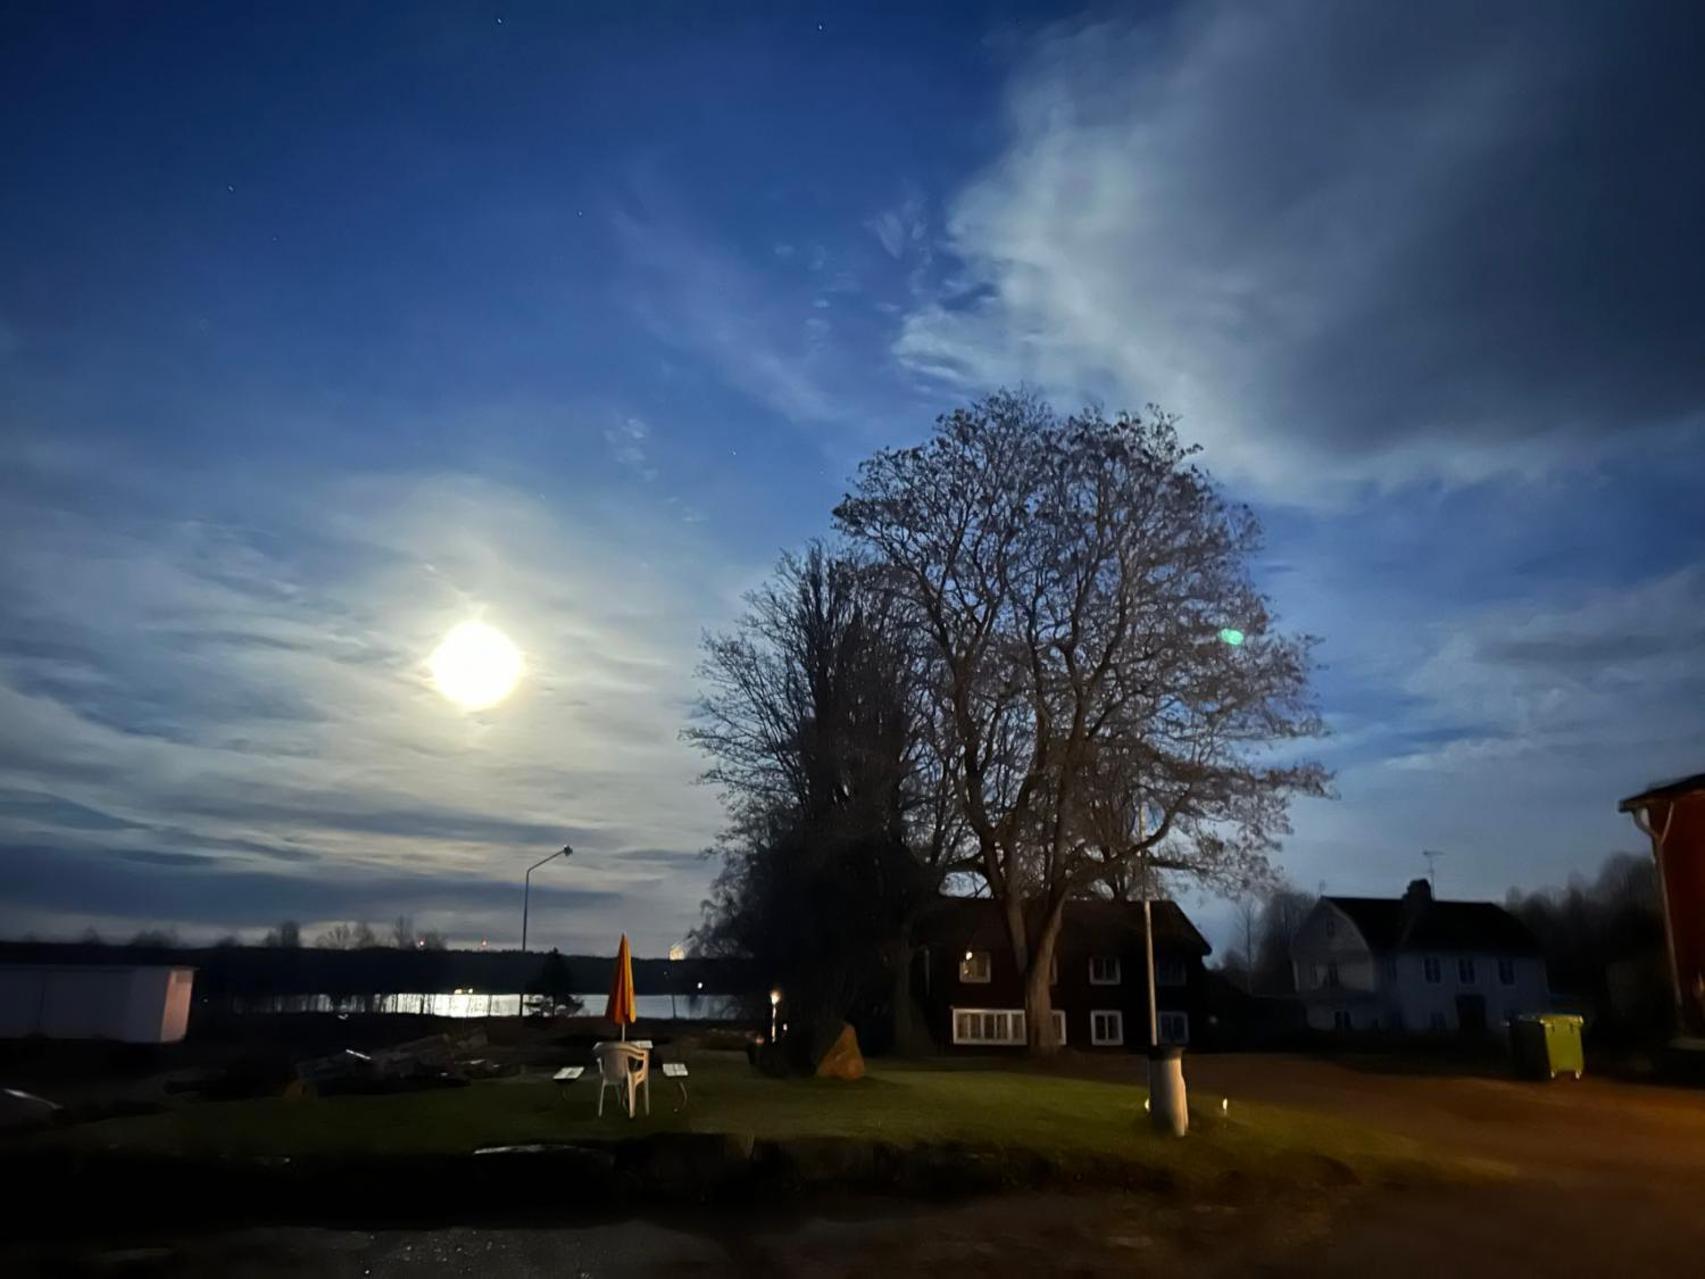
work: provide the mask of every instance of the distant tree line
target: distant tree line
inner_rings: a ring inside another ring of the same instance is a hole
[[[411,915],[399,915],[385,934],[379,934],[366,922],[338,922],[314,938],[314,945],[320,949],[355,950],[378,948],[410,949],[435,951],[447,949],[447,940],[439,930],[417,930]],[[285,920],[264,934],[258,943],[261,948],[292,949],[302,946],[301,926],[296,920]],[[147,928],[136,933],[127,944],[138,948],[179,949],[182,944],[174,928]],[[236,948],[244,944],[237,934],[225,934],[213,944],[220,948]],[[90,927],[80,939],[84,944],[99,945],[103,942],[98,931]]]
[[[1281,882],[1254,888],[1247,888],[1235,897],[1235,936],[1219,968],[1223,975],[1240,989],[1249,994],[1266,997],[1285,997],[1295,994],[1295,979],[1290,948],[1300,927],[1318,899],[1314,895]]]
[[[1536,936],[1544,952],[1553,989],[1580,1001],[1592,1017],[1597,1033],[1605,1037],[1645,1038],[1669,1032],[1673,1015],[1673,1001],[1656,867],[1651,856],[1624,852],[1610,854],[1592,878],[1573,876],[1566,886],[1525,893],[1512,887],[1505,904]]]

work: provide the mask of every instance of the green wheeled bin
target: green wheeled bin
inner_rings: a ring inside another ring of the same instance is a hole
[[[1582,1039],[1583,1017],[1569,1014],[1522,1014],[1510,1018],[1509,1027],[1512,1056],[1517,1073],[1530,1078],[1553,1079],[1562,1073],[1580,1079],[1584,1069]]]

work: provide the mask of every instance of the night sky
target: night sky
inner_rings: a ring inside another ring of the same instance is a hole
[[[701,631],[726,624],[781,550],[821,532],[859,457],[924,435],[935,414],[997,384],[1033,384],[1059,402],[1173,409],[1209,467],[1268,527],[1260,573],[1287,624],[1322,635],[1320,687],[1339,799],[1302,803],[1280,862],[1307,889],[1396,894],[1438,848],[1440,895],[1501,897],[1508,886],[1556,883],[1642,841],[1614,803],[1649,780],[1705,768],[1705,15],[1699,4],[1367,4],[1363,2],[1118,8],[603,5],[6,5],[0,24],[0,933],[51,936],[174,925],[186,939],[408,913],[464,942],[517,940],[520,869],[567,840],[578,855],[535,876],[533,943],[658,955],[696,922],[721,809],[683,742]],[[470,714],[432,688],[425,660],[452,625],[479,616],[524,650],[527,674],[507,702]],[[1190,906],[1222,940],[1226,907]]]

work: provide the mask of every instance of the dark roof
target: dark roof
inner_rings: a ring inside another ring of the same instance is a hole
[[[1618,804],[1618,811],[1627,812],[1656,800],[1674,799],[1691,793],[1705,791],[1705,773],[1699,773],[1665,783],[1657,784],[1642,792],[1624,799]]]
[[[1371,949],[1378,951],[1471,951],[1513,954],[1539,954],[1540,946],[1526,926],[1507,910],[1491,902],[1416,900],[1329,896],[1321,899],[1348,915]]]
[[[1005,944],[1004,925],[997,905],[992,899],[943,896],[925,917],[922,932],[928,940],[950,939],[956,944],[987,940],[991,946]],[[1062,938],[1105,936],[1118,930],[1141,937],[1143,924],[1142,903],[1095,899],[1067,901],[1062,926]],[[1159,898],[1151,904],[1156,944],[1188,949],[1205,956],[1212,947],[1175,902]]]

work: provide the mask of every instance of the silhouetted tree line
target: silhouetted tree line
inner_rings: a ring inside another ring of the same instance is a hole
[[[1534,934],[1543,949],[1553,990],[1583,1003],[1592,1016],[1596,1032],[1607,1036],[1640,1037],[1665,1034],[1672,1023],[1673,998],[1668,971],[1661,901],[1653,859],[1633,853],[1611,853],[1593,878],[1573,877],[1567,886],[1525,893],[1511,888],[1505,904]]]
[[[1264,997],[1283,997],[1295,994],[1295,979],[1290,947],[1301,925],[1318,900],[1316,896],[1282,883],[1257,891],[1247,890],[1236,899],[1236,935],[1219,969],[1227,979],[1247,993]]]
[[[399,915],[387,933],[381,935],[364,921],[338,922],[317,936],[314,943],[319,949],[358,950],[382,947],[405,949],[444,950],[448,942],[439,930],[417,930],[411,915]],[[262,948],[293,949],[302,945],[300,923],[286,919],[265,933],[257,944]],[[147,928],[136,933],[127,944],[138,948],[168,949],[180,947],[179,936],[174,928]],[[240,936],[226,933],[213,944],[217,948],[237,948],[244,944]],[[104,945],[98,930],[88,928],[80,939],[84,944]]]

